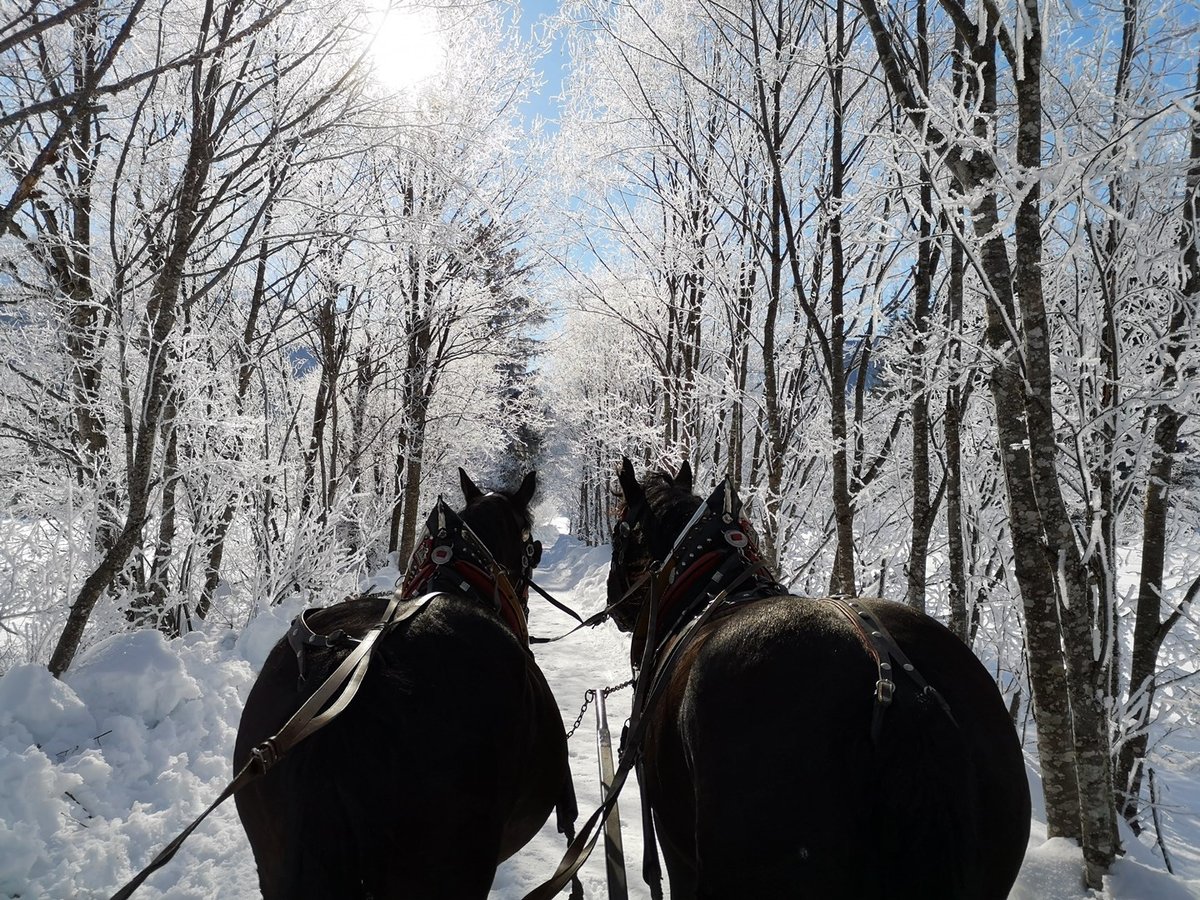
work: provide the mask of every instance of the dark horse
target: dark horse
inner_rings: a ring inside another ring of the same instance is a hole
[[[1030,800],[1022,753],[1004,703],[989,674],[966,646],[941,624],[902,605],[876,600],[803,599],[788,595],[762,566],[729,482],[706,502],[692,494],[692,472],[686,463],[675,477],[656,472],[640,485],[627,459],[619,476],[625,504],[614,535],[609,604],[626,597],[611,613],[621,629],[634,632],[634,663],[661,686],[645,708],[642,780],[667,864],[672,898],[758,898],[984,900],[1008,896],[1029,840]],[[657,628],[648,636],[650,583],[654,583]]]
[[[528,506],[536,485],[535,474],[529,474],[515,493],[482,493],[460,469],[466,506],[459,518],[440,502],[408,569],[405,596],[445,591],[379,640],[359,692],[340,716],[297,746],[262,777],[236,795],[238,811],[254,852],[264,898],[456,898],[486,898],[498,864],[530,841],[558,802],[560,829],[575,816],[563,724],[555,700],[528,648],[525,613],[530,572],[540,556],[540,544],[532,540]],[[273,649],[247,699],[236,742],[233,766],[239,771],[258,742],[275,733],[344,656],[350,638],[360,637],[381,620],[389,598],[364,597],[314,611],[298,619],[288,636],[304,633],[300,641],[281,640]]]

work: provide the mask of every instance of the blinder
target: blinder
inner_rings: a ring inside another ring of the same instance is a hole
[[[611,543],[613,566],[623,576],[627,588],[629,581],[626,571],[626,558],[630,541],[637,535],[643,533],[643,521],[649,509],[643,500],[631,505],[627,505],[623,511],[614,529]]]

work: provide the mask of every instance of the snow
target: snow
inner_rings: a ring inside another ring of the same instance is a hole
[[[299,598],[262,612],[238,635],[218,627],[170,642],[152,630],[114,636],[93,647],[60,682],[38,665],[17,665],[0,678],[0,897],[106,898],[208,805],[232,776],[230,758],[241,705],[265,656],[304,602]],[[1200,897],[1200,820],[1197,816],[1196,747],[1176,735],[1179,770],[1162,774],[1170,849],[1180,877],[1166,874],[1158,851],[1124,834],[1129,853],[1115,864],[1104,895],[1115,900],[1181,900]],[[253,859],[231,803],[226,803],[191,836],[175,859],[146,883],[135,896],[146,898],[248,897],[257,894]],[[628,639],[608,623],[535,650],[569,727],[577,715],[586,689],[619,684],[628,677]],[[563,534],[564,522],[554,522],[537,532],[545,547],[538,583],[584,615],[602,608],[605,594],[608,548],[590,548]],[[1012,897],[1021,900],[1075,900],[1083,897],[1079,847],[1062,839],[1046,840],[1035,768],[1030,764],[1036,813],[1029,853]],[[554,870],[566,846],[550,819],[539,836],[498,870],[492,900],[517,899]],[[583,822],[599,802],[594,704],[569,744]],[[641,829],[636,786],[632,779],[619,804],[632,898],[650,896],[640,879]],[[537,598],[532,599],[531,624],[535,635],[558,635],[575,623]],[[605,897],[603,852],[596,852],[581,874],[588,897]],[[608,698],[609,723],[615,739],[629,710],[630,690],[624,689]],[[373,588],[391,587],[396,572],[388,570],[371,579]]]

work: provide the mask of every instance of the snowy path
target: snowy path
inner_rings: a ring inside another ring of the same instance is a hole
[[[607,622],[595,628],[581,630],[562,641],[535,647],[535,654],[558,701],[565,725],[569,729],[579,712],[585,690],[619,684],[629,678],[629,639]],[[538,574],[538,584],[585,617],[605,606],[608,547],[588,549],[565,537],[547,549]],[[555,871],[567,846],[564,838],[556,833],[553,817],[534,840],[499,869],[491,896],[492,900],[516,900]],[[568,746],[580,813],[577,824],[580,828],[600,803],[595,706],[589,708]],[[642,845],[641,814],[636,781],[631,777],[620,797],[619,806],[631,898],[649,898],[649,891],[640,878]],[[534,595],[530,605],[530,631],[539,636],[554,636],[565,632],[577,623]],[[588,899],[607,897],[603,847],[600,842],[583,869],[581,879]],[[630,713],[631,691],[626,689],[612,694],[606,702],[615,755],[622,725]]]
[[[218,626],[169,643],[153,630],[116,635],[92,647],[61,683],[39,666],[18,666],[0,677],[0,898],[107,898],[217,795],[231,776],[230,755],[242,704],[260,665],[299,607],[286,604],[261,613],[239,636]],[[1184,880],[1167,877],[1153,851],[1125,836],[1131,853],[1116,864],[1107,895],[1115,900],[1189,900],[1200,897],[1200,790],[1195,779],[1194,732],[1179,732],[1179,766],[1172,777],[1174,813],[1170,841]],[[254,862],[231,802],[205,821],[168,866],[150,879],[136,897],[193,900],[257,897]],[[618,684],[628,678],[628,638],[608,623],[535,650],[569,728],[588,689]],[[539,583],[584,615],[604,605],[608,548],[588,548],[547,528]],[[1045,826],[1038,821],[1040,790],[1035,784],[1034,840],[1011,900],[1080,900],[1078,848],[1062,841],[1045,842]],[[490,900],[517,900],[554,871],[567,844],[555,830],[552,817],[540,834],[498,872]],[[582,823],[599,803],[594,709],[589,709],[569,746]],[[650,895],[641,878],[641,823],[636,784],[631,778],[619,802],[630,895],[640,900]],[[536,596],[531,602],[531,630],[544,637],[565,632],[574,622]],[[607,898],[602,850],[598,849],[581,874],[589,900]],[[632,695],[627,688],[608,698],[609,725],[617,741]]]

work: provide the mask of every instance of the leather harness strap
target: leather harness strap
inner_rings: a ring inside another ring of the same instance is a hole
[[[612,611],[630,600],[644,585],[650,577],[650,573],[646,573],[639,578],[615,601],[609,604],[603,609],[585,619],[565,633],[552,637],[530,637],[530,644],[543,644],[557,642],[577,632],[586,627],[595,627],[608,618]]]
[[[666,559],[626,590],[600,617],[635,594],[643,582],[649,579],[649,598],[637,617],[632,652],[636,680],[632,714],[622,744],[619,764],[605,798],[574,839],[552,877],[525,895],[524,900],[551,900],[574,875],[590,855],[602,831],[598,824],[606,820],[631,770],[638,769],[642,797],[644,842],[643,873],[654,900],[662,898],[661,875],[645,778],[641,774],[647,716],[662,695],[676,661],[700,629],[719,613],[766,596],[793,596],[771,578],[764,561],[753,548],[738,517],[741,506],[728,479],[686,524]],[[878,668],[871,728],[872,743],[878,745],[884,714],[894,695],[893,661],[921,691],[935,699],[953,724],[958,725],[946,701],[921,675],[875,615],[857,601],[846,598],[822,598],[849,620]],[[702,575],[688,570],[694,566],[714,572],[692,602],[675,618],[683,626],[659,638],[658,627],[665,598],[674,604]],[[718,492],[724,493],[723,515],[710,517],[706,530],[721,528],[726,541],[736,552],[728,554],[724,562],[712,566],[714,534],[702,534],[697,547],[685,547],[688,535],[702,523],[705,505],[714,512]],[[628,536],[640,509],[617,525]],[[614,541],[614,566],[623,565],[623,548]],[[739,569],[731,582],[713,596],[710,591]],[[752,580],[759,582],[749,589],[736,590]]]
[[[733,591],[765,568],[759,561],[749,567],[724,590],[717,594],[703,611],[688,623],[677,642],[668,651],[662,665],[652,672],[644,670],[635,684],[634,707],[627,734],[626,751],[621,754],[618,767],[609,786],[605,799],[580,830],[552,876],[524,896],[523,900],[551,900],[571,879],[588,858],[602,832],[600,826],[616,803],[621,790],[628,776],[641,757],[648,712],[656,706],[669,681],[667,674],[691,636],[714,616],[725,600]],[[651,607],[658,606],[658,578],[651,576]],[[652,613],[651,622],[658,617]]]
[[[527,587],[532,582],[532,570],[540,553],[540,546],[527,532],[523,536],[522,569],[519,580],[520,592],[514,586],[507,569],[500,565],[490,550],[461,517],[447,506],[440,495],[410,559],[401,587],[403,593],[411,595],[441,586],[449,590],[477,596],[495,610],[523,644],[528,645],[529,639],[526,611]]]
[[[953,723],[958,724],[943,696],[922,676],[878,618],[857,600],[844,597],[826,597],[819,600],[832,606],[848,620],[863,643],[868,653],[874,660],[878,669],[871,728],[872,743],[878,745],[882,730],[884,715],[893,698],[895,687],[893,662],[897,664],[902,672],[915,684],[920,691],[934,699]]]
[[[530,578],[528,581],[528,587],[532,589],[553,606],[563,612],[575,619],[580,625],[584,624],[584,620],[580,615],[565,604],[554,597],[538,585]],[[545,638],[537,642],[544,643],[549,642]]]
[[[253,748],[249,760],[215,800],[130,881],[112,896],[112,900],[126,900],[153,873],[170,861],[185,840],[208,815],[232,795],[271,769],[296,745],[331,722],[346,709],[364,680],[379,638],[414,615],[443,591],[431,590],[437,582],[452,582],[449,589],[486,596],[487,581],[492,589],[491,604],[528,649],[528,628],[522,597],[512,583],[507,570],[501,567],[483,541],[440,498],[426,528],[426,539],[414,554],[403,582],[393,594],[380,621],[358,639],[339,629],[329,634],[318,633],[307,623],[308,609],[295,618],[286,636],[298,662],[298,689],[304,686],[307,650],[314,647],[323,649],[350,648],[350,652],[275,734]],[[532,585],[531,571],[540,555],[540,546],[525,534],[523,584]],[[452,529],[461,540],[458,550],[467,549],[467,558],[457,559],[449,542],[433,546],[434,539],[446,541]]]
[[[317,610],[305,609],[294,619],[287,633],[286,638],[296,657],[298,669],[298,685],[302,686],[306,679],[307,659],[308,648],[331,649],[353,647],[360,643],[361,639],[353,637],[340,628],[328,634],[321,634],[312,629],[307,620],[308,615]]]

